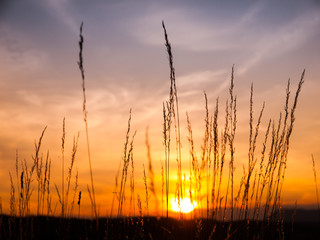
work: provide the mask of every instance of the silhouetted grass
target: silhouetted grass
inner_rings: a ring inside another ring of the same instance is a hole
[[[39,152],[46,127],[36,143],[31,168],[28,165],[26,160],[20,162],[18,152],[16,154],[16,185],[10,171],[9,178],[11,187],[9,216],[2,214],[2,204],[0,200],[0,238],[9,239],[219,239],[297,239],[319,237],[319,231],[312,223],[308,225],[297,221],[299,210],[296,205],[294,211],[284,210],[280,200],[288,159],[288,155],[295,119],[295,113],[304,80],[304,70],[301,76],[293,101],[290,107],[290,80],[287,85],[284,112],[280,112],[278,119],[267,119],[266,130],[261,133],[260,126],[264,123],[263,115],[265,104],[264,102],[258,115],[254,116],[253,83],[251,87],[249,102],[249,137],[247,166],[243,168],[243,174],[239,180],[235,178],[235,164],[237,160],[235,141],[237,130],[237,99],[235,88],[235,67],[231,68],[230,85],[224,111],[221,111],[219,96],[216,100],[213,115],[210,111],[209,93],[204,92],[204,132],[200,152],[197,153],[190,116],[186,111],[188,149],[182,149],[188,152],[190,161],[185,166],[190,174],[188,178],[182,171],[183,164],[182,153],[178,97],[172,49],[164,22],[162,22],[166,49],[169,61],[170,77],[169,99],[162,105],[163,125],[164,167],[161,160],[161,215],[156,190],[156,183],[151,157],[151,151],[147,129],[145,142],[147,151],[148,177],[143,163],[143,177],[144,193],[136,192],[134,149],[135,132],[131,133],[131,108],[129,115],[122,156],[118,171],[116,175],[110,214],[107,218],[99,218],[96,204],[90,148],[86,101],[85,76],[83,62],[83,23],[80,28],[79,53],[78,65],[81,73],[83,98],[82,109],[86,132],[86,139],[90,177],[90,182],[87,186],[93,215],[96,219],[81,219],[81,201],[83,197],[78,189],[78,171],[74,176],[74,167],[79,135],[74,137],[70,163],[65,180],[65,141],[66,137],[65,118],[63,122],[61,144],[62,163],[61,190],[54,183],[58,200],[54,205],[50,189],[51,161],[48,151],[45,156]],[[181,202],[184,197],[190,197],[191,203],[195,201],[198,205],[190,216],[189,220],[184,219]],[[179,208],[179,219],[169,219],[169,194],[174,192]],[[172,149],[175,149],[177,166],[175,189],[171,191],[170,186],[172,180],[170,166],[172,159]],[[31,215],[30,200],[34,187],[31,182],[35,182],[37,194],[36,216]],[[165,218],[150,217],[151,198],[155,203],[159,217],[166,211]],[[318,207],[319,203],[315,163],[312,157]],[[61,217],[54,218],[58,202],[61,206]],[[77,198],[78,218],[74,218],[74,210]],[[74,180],[73,194],[69,203],[72,180],[73,175]],[[117,213],[114,213],[114,204],[118,200]],[[260,135],[264,135],[262,143],[257,140]],[[173,128],[176,141],[171,141]],[[224,123],[220,126],[220,117]],[[129,190],[126,181],[130,181]],[[261,149],[259,155],[256,149]],[[127,196],[130,189],[130,198]]]
[[[85,123],[86,135],[87,149],[88,155],[89,167],[91,183],[91,191],[88,184],[88,190],[92,204],[92,208],[94,215],[96,218],[98,217],[97,212],[95,196],[94,185],[92,169],[91,157],[89,139],[88,123],[87,118],[86,99],[85,77],[84,71],[83,60],[83,45],[84,39],[82,33],[83,27],[83,23],[81,23],[80,30],[79,51],[79,59],[78,64],[81,74],[82,81],[83,101],[83,113],[84,117],[83,119]],[[91,194],[92,191],[92,196]]]

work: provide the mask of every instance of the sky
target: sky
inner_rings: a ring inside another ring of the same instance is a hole
[[[306,69],[305,81],[299,100],[289,154],[283,198],[284,204],[293,205],[296,200],[301,206],[315,204],[316,200],[311,158],[312,153],[320,172],[320,112],[319,108],[320,96],[320,4],[318,0],[296,1],[153,1],[139,1],[29,0],[1,0],[0,5],[0,179],[0,194],[4,211],[9,207],[10,190],[9,171],[14,174],[17,150],[20,161],[25,160],[31,164],[35,141],[39,139],[42,130],[47,126],[42,145],[42,152],[44,156],[49,150],[52,163],[52,185],[61,186],[61,142],[63,117],[66,119],[66,170],[69,166],[73,137],[80,133],[78,150],[75,165],[79,173],[79,189],[86,193],[86,186],[90,180],[82,108],[81,76],[77,65],[78,55],[79,27],[83,21],[84,55],[89,133],[94,178],[98,202],[102,215],[109,211],[117,172],[122,155],[130,109],[132,109],[132,131],[138,131],[135,140],[136,182],[143,189],[143,166],[148,164],[145,140],[146,128],[149,127],[149,139],[157,189],[161,191],[161,161],[165,161],[162,134],[162,103],[168,99],[169,85],[169,67],[161,22],[165,22],[173,52],[182,128],[182,146],[184,152],[188,153],[185,111],[189,111],[197,149],[200,154],[204,128],[204,90],[208,96],[209,110],[213,113],[217,96],[223,106],[227,97],[232,65],[235,66],[235,93],[238,99],[238,116],[236,142],[236,172],[241,175],[243,166],[246,162],[248,146],[250,85],[254,85],[254,106],[255,120],[264,100],[266,105],[260,129],[264,132],[270,118],[277,119],[285,104],[285,90],[289,77],[293,93],[300,79],[302,71]],[[188,169],[190,159],[186,158],[182,168]]]

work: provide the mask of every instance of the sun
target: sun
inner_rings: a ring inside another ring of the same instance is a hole
[[[174,198],[172,198],[170,202],[171,202],[171,209],[176,212],[188,213],[194,210],[195,207],[196,209],[197,203],[195,201],[191,202],[190,198],[185,198],[181,199],[180,204],[180,208],[179,205],[178,199]]]

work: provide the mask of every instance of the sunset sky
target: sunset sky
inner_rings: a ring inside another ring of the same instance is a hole
[[[89,201],[86,186],[90,181],[82,108],[81,76],[77,65],[78,55],[79,27],[83,20],[84,50],[88,119],[93,171],[97,200],[102,215],[108,211],[112,198],[116,174],[121,160],[130,108],[132,111],[132,131],[137,131],[134,154],[137,186],[143,189],[143,164],[148,165],[145,141],[146,128],[149,127],[149,137],[157,190],[161,194],[161,161],[165,161],[162,134],[162,103],[168,99],[169,85],[169,68],[161,21],[164,20],[173,49],[182,131],[182,145],[184,154],[183,169],[189,168],[186,115],[187,110],[191,118],[197,151],[200,155],[203,136],[205,112],[203,90],[208,94],[209,109],[213,114],[216,97],[220,98],[221,120],[230,82],[231,68],[235,65],[235,93],[238,98],[238,118],[236,138],[236,172],[241,177],[243,165],[247,166],[250,84],[254,84],[254,105],[255,121],[264,100],[266,105],[261,125],[262,137],[270,118],[277,120],[284,108],[287,80],[291,79],[291,89],[294,94],[302,72],[306,68],[305,82],[299,100],[291,143],[282,202],[292,205],[297,200],[299,205],[315,204],[316,200],[311,158],[313,153],[320,173],[320,4],[318,0],[293,1],[202,1],[168,0],[164,1],[68,0],[1,0],[0,7],[0,194],[4,211],[8,208],[10,188],[9,171],[15,173],[16,149],[20,160],[26,159],[31,164],[34,145],[46,125],[48,127],[43,140],[42,151],[44,156],[49,149],[52,162],[52,187],[61,185],[61,150],[62,120],[66,118],[66,170],[69,166],[73,137],[80,131],[79,147],[75,165],[79,172],[79,189],[83,191],[85,201]],[[171,166],[176,166],[174,159]]]

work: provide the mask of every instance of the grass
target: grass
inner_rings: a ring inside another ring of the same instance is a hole
[[[83,24],[84,23],[81,23],[80,30],[79,51],[79,59],[78,64],[81,74],[82,83],[83,99],[83,113],[84,117],[83,119],[85,124],[86,136],[87,148],[89,167],[90,173],[91,187],[91,191],[88,185],[88,190],[92,204],[92,211],[94,215],[96,218],[98,217],[97,212],[95,196],[94,185],[92,169],[91,157],[89,139],[88,123],[87,118],[86,99],[85,77],[84,71],[83,60],[83,45],[84,39],[82,34]]]
[[[319,196],[318,189],[317,176],[317,172],[314,158],[313,153],[311,156],[312,160],[313,172],[314,174],[315,188],[317,203],[318,212],[319,216],[319,222],[320,220],[320,207]]]
[[[39,139],[35,144],[35,152],[32,158],[32,166],[28,167],[27,160],[20,161],[16,152],[16,184],[11,172],[9,176],[11,186],[10,197],[10,216],[0,215],[0,236],[10,239],[68,238],[146,239],[283,239],[288,236],[292,238],[300,236],[304,225],[296,222],[297,206],[287,219],[288,211],[283,209],[281,196],[287,165],[289,148],[295,120],[295,113],[303,83],[305,71],[303,71],[291,105],[290,79],[287,84],[284,112],[280,112],[278,119],[267,119],[266,129],[261,133],[265,104],[264,102],[257,117],[254,113],[254,89],[252,83],[249,101],[249,131],[247,165],[243,167],[243,174],[238,180],[235,176],[235,163],[237,159],[235,141],[237,134],[237,97],[235,93],[235,69],[232,65],[230,80],[229,94],[223,111],[218,96],[212,115],[208,95],[204,91],[204,131],[200,152],[196,150],[190,114],[186,112],[188,149],[189,161],[188,178],[182,169],[182,160],[181,131],[178,95],[172,49],[164,22],[162,22],[166,50],[168,55],[170,75],[169,99],[163,103],[163,132],[164,164],[161,160],[161,201],[158,201],[155,177],[151,156],[151,150],[147,128],[145,141],[148,165],[147,172],[144,166],[137,166],[134,157],[134,141],[136,134],[131,128],[132,114],[130,110],[122,157],[116,177],[111,208],[108,218],[99,217],[96,200],[90,150],[83,54],[83,23],[80,27],[79,56],[78,65],[81,73],[83,100],[82,110],[85,126],[90,182],[87,186],[94,220],[81,219],[81,201],[84,197],[78,187],[78,171],[74,176],[74,169],[78,145],[79,133],[73,140],[70,163],[65,180],[65,148],[66,130],[65,119],[63,119],[61,146],[62,163],[61,168],[61,192],[55,183],[58,201],[53,205],[50,183],[51,163],[49,152],[44,157],[40,150],[46,127],[42,132]],[[188,220],[182,210],[182,199],[187,196],[193,204],[194,200],[200,206],[192,212]],[[169,215],[169,195],[174,193],[179,208],[178,219],[171,219]],[[37,216],[32,216],[30,209],[30,200],[34,187],[34,179],[37,185]],[[136,167],[143,167],[143,177],[144,193],[137,191],[135,172]],[[173,182],[171,170],[173,156],[176,156],[177,171],[174,191],[171,187]],[[317,203],[320,210],[315,162],[312,155],[313,170],[316,188]],[[155,201],[158,217],[150,217],[150,200]],[[56,218],[56,210],[59,203],[61,207],[61,217]],[[310,229],[310,236],[318,234],[315,229]],[[258,141],[261,134],[263,138],[262,142]],[[76,207],[78,214],[73,214]],[[0,209],[2,214],[2,199]],[[74,185],[72,189],[72,178]]]

